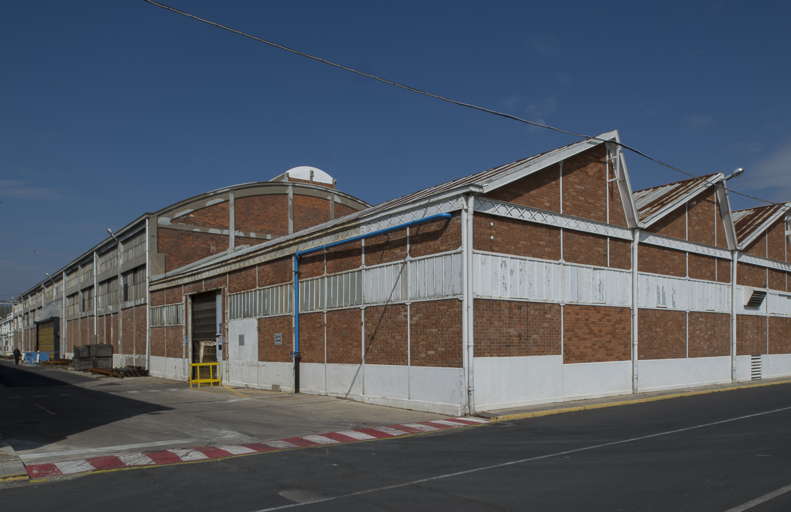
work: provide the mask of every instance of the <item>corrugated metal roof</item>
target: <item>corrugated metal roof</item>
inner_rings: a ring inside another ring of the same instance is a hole
[[[789,208],[787,203],[776,204],[740,210],[732,212],[732,216],[738,242],[741,244],[753,238],[766,222],[783,211]]]
[[[712,174],[650,188],[634,192],[633,195],[640,222],[651,223],[659,219],[653,217],[660,213],[668,207],[685,202],[688,197],[708,186],[702,180],[708,183],[716,183],[724,179],[721,172]]]

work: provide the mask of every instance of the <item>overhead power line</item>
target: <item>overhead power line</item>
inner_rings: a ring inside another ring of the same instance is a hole
[[[595,140],[603,142],[610,142],[669,169],[705,183],[710,184],[699,177],[675,167],[621,142],[606,141],[597,137],[583,134],[532,121],[502,112],[455,100],[425,91],[352,68],[318,57],[285,46],[194,15],[151,0],[142,0],[145,2],[175,13],[216,27],[271,46],[339,69],[365,77],[415,93],[460,106],[483,112],[541,128],[582,138],[588,140]],[[771,205],[775,203],[728,188],[729,193],[732,193]]]

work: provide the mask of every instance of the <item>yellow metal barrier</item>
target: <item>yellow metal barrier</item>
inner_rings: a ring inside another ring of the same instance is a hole
[[[199,387],[203,384],[207,384],[211,386],[218,385],[216,386],[221,386],[220,367],[220,363],[216,362],[211,363],[202,363],[190,364],[190,388],[195,384]],[[208,373],[208,378],[201,376],[201,373]],[[203,372],[202,368],[207,368],[209,372]]]

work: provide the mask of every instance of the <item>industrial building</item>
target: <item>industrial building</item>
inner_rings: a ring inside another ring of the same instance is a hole
[[[62,309],[60,347],[66,355],[94,338],[114,344],[118,364],[145,364],[154,375],[186,381],[190,364],[215,356],[221,363],[224,384],[339,396],[372,403],[451,414],[466,414],[515,406],[791,375],[791,292],[789,288],[789,203],[731,212],[726,177],[719,173],[633,192],[617,132],[609,133],[468,176],[371,207],[316,180],[303,174],[213,192],[143,216],[25,294],[18,312],[24,319],[24,347],[33,348],[46,320]],[[257,198],[242,209],[241,198]]]

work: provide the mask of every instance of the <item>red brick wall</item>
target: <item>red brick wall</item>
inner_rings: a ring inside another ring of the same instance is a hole
[[[203,291],[203,282],[201,281],[187,284],[183,285],[183,293],[185,296],[187,295],[199,293]]]
[[[766,236],[765,231],[755,239],[750,245],[745,248],[744,252],[751,255],[762,257],[766,257]]]
[[[705,357],[730,356],[730,315],[722,313],[689,312],[689,357]]]
[[[589,265],[601,266],[606,267],[608,258],[607,237],[588,233],[565,230],[563,233],[563,259],[568,262]]]
[[[165,289],[165,304],[178,304],[183,303],[183,294],[181,285],[176,287]]]
[[[235,224],[235,230],[264,234],[281,235],[288,235],[288,196],[284,194],[272,194],[235,198],[234,204]]]
[[[184,350],[184,338],[185,336],[183,326],[171,326],[166,328],[166,357],[179,358],[186,357],[186,354]]]
[[[774,260],[781,261],[785,261],[786,256],[785,253],[785,223],[781,218],[771,225],[767,232],[767,257]]]
[[[406,305],[398,304],[365,308],[365,361],[370,364],[389,365],[408,365],[408,310]]]
[[[121,346],[122,354],[133,354],[135,347],[134,340],[135,342],[134,317],[134,308],[126,308],[120,312],[122,319],[122,333]]]
[[[716,222],[716,235],[717,247],[726,249],[728,248],[727,239],[725,231],[725,226],[720,203],[717,197],[716,203],[716,211],[717,215]],[[717,196],[715,194],[715,199]]]
[[[157,251],[165,255],[165,268],[166,272],[180,268],[188,264],[218,253],[226,251],[229,243],[228,236],[223,235],[176,230],[159,227],[158,231]]]
[[[66,323],[66,351],[72,353],[74,352],[74,347],[79,345],[79,320],[68,320]]]
[[[166,327],[153,327],[150,329],[151,345],[151,356],[165,357],[166,353]]]
[[[716,217],[715,204],[715,190],[709,186],[705,191],[693,198],[688,204],[688,240],[694,242],[712,246],[715,246],[715,221]]]
[[[338,218],[348,215],[357,211],[359,211],[348,206],[336,202],[334,207],[335,213],[335,217]]]
[[[258,287],[264,287],[293,281],[293,257],[285,257],[280,259],[274,260],[258,265]]]
[[[326,273],[332,274],[359,268],[362,264],[362,245],[361,241],[345,244],[337,247],[331,248],[326,251]],[[318,257],[322,256],[319,253]]]
[[[767,319],[763,316],[737,315],[737,355],[747,355],[766,354],[767,348]]]
[[[646,231],[656,233],[661,235],[684,240],[686,237],[686,205],[682,205],[667,215],[657,222],[646,228]]]
[[[767,269],[765,268],[742,263],[737,264],[737,284],[751,287],[762,288],[766,287],[767,283]]]
[[[638,271],[657,274],[681,277],[686,277],[686,253],[679,251],[668,249],[647,244],[640,244],[638,248]]]
[[[718,258],[716,261],[717,267],[717,281],[723,283],[731,283],[731,262],[728,260]]]
[[[561,355],[561,333],[560,306],[556,304],[533,303],[512,301],[474,299],[475,334],[474,357],[508,357],[550,355]]]
[[[405,229],[387,235],[365,239],[365,265],[369,266],[402,260],[407,256],[407,237]]]
[[[768,269],[769,277],[769,288],[776,290],[782,291],[786,291],[786,276],[784,272],[772,269]]]
[[[330,220],[330,203],[328,199],[309,196],[299,195],[296,188],[293,199],[294,232],[326,222]]]
[[[232,272],[228,274],[228,284],[229,292],[233,293],[250,290],[256,288],[257,272],[256,267],[250,267],[245,269]]]
[[[147,341],[146,330],[147,324],[146,313],[147,313],[145,305],[133,307],[134,313],[134,325],[135,349],[137,355],[146,355]]]
[[[607,184],[607,189],[609,204],[609,223],[624,227],[627,226],[624,209],[617,182],[613,181]],[[616,178],[615,171],[611,164],[608,169],[608,180]]]
[[[350,309],[330,311],[326,313],[327,363],[346,364],[362,364],[362,310],[355,308]]]
[[[565,160],[563,166],[563,214],[602,222],[606,222],[607,195],[606,172],[606,147],[602,144],[598,146]]]
[[[564,364],[612,361],[625,361],[631,359],[631,311],[627,308],[569,305],[564,307],[563,317],[564,327]]]
[[[411,345],[411,365],[416,366],[450,367],[461,368],[463,363],[462,322],[462,302],[457,300],[442,300],[438,301],[417,302],[412,303],[410,313]]]
[[[227,286],[227,279],[226,275],[220,275],[208,279],[204,279],[204,290],[206,291],[215,290]]]
[[[263,318],[258,318],[258,343],[259,361],[276,362],[290,362],[291,358],[290,354],[293,349],[293,339],[292,318],[289,314],[288,316],[283,316]],[[282,333],[282,345],[278,346],[274,346],[274,333]]]
[[[459,249],[461,245],[461,224],[460,215],[457,211],[450,220],[441,219],[436,221],[410,228],[410,256],[416,257]]]
[[[631,270],[631,243],[630,241],[612,238],[610,240],[610,267],[614,268]]]
[[[689,278],[712,281],[716,281],[716,259],[712,257],[692,253],[688,253]]]
[[[165,290],[160,290],[158,291],[151,291],[149,297],[149,302],[152,307],[157,306],[161,306],[165,304]]]
[[[769,317],[769,354],[787,354],[791,353],[791,319],[785,318]]]
[[[301,257],[299,261],[299,265],[300,279],[303,280],[324,275],[325,269],[325,253],[321,251]]]
[[[179,217],[170,221],[174,224],[179,224],[193,226],[197,226],[221,229],[229,229],[229,221],[230,217],[228,200],[224,202],[196,210],[188,214]]]
[[[119,315],[120,314],[116,313],[108,316],[108,320],[106,324],[107,333],[107,337],[111,342],[113,346],[113,354],[119,354],[119,333]]]
[[[300,323],[299,327],[300,341],[300,351],[302,354],[302,362],[309,363],[325,363],[324,349],[325,338],[324,312],[300,314]]]
[[[473,217],[473,246],[475,250],[552,260],[560,260],[560,229],[553,227],[500,217],[476,213]]]
[[[638,331],[639,339],[638,356],[640,360],[687,358],[686,335],[686,311],[669,311],[640,309],[638,313]]]
[[[504,187],[499,188],[484,196],[496,200],[507,202],[554,212],[560,212],[560,191],[559,180],[560,176],[559,165],[553,165],[546,169],[537,172],[520,179]]]

